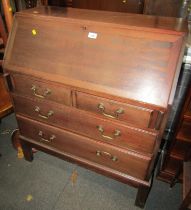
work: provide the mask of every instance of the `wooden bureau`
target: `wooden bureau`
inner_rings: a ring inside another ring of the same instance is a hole
[[[26,160],[33,161],[32,147],[75,163],[138,188],[136,205],[143,207],[145,203],[152,184],[152,177],[162,136],[170,106],[172,104],[182,58],[187,29],[186,24],[177,19],[128,14],[111,12],[92,11],[68,8],[40,7],[16,14],[12,30],[9,39],[3,66],[13,101],[20,132],[20,138]]]

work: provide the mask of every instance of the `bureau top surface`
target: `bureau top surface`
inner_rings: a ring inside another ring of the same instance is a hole
[[[167,107],[169,100],[177,68],[186,31],[185,24],[177,19],[112,12],[94,11],[68,8],[46,7],[41,7],[21,12],[16,15],[6,51],[4,62],[4,67],[5,71],[11,70],[35,76],[52,81],[67,84],[75,87],[97,92],[111,95],[142,103],[151,104],[161,107]]]
[[[66,7],[67,8],[53,7],[36,7],[38,8],[28,9],[30,10],[25,10],[17,14],[24,15],[30,15],[45,16],[46,18],[51,17],[71,18],[73,19],[84,20],[100,22],[110,23],[123,25],[126,26],[130,26],[146,28],[171,30],[171,34],[173,30],[174,31],[179,32],[187,31],[188,29],[186,21],[182,21],[181,19],[177,18],[166,17],[154,16],[136,14],[126,13],[112,12],[100,11],[83,9],[79,9]]]

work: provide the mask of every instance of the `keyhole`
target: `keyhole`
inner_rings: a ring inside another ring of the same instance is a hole
[[[84,31],[88,29],[87,28],[86,26],[82,26],[82,28]]]

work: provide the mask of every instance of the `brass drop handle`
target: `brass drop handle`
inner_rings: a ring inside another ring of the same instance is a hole
[[[51,135],[50,138],[46,139],[45,137],[44,139],[44,135],[42,131],[39,131],[38,136],[39,134],[40,140],[40,141],[50,143],[57,137],[55,135]]]
[[[112,137],[110,136],[104,135],[104,130],[102,126],[100,125],[98,125],[97,128],[99,132],[100,132],[102,137],[109,140],[113,140],[115,138],[119,136],[121,136],[121,131],[117,129],[113,132],[113,136]]]
[[[52,110],[48,111],[49,112],[45,115],[41,114],[40,112],[40,110],[41,112],[40,107],[36,106],[35,108],[35,112],[37,112],[39,117],[40,117],[44,119],[50,119],[48,118],[54,114],[54,112]]]
[[[108,152],[102,151],[97,150],[96,153],[97,156],[107,156],[113,161],[115,162],[119,159],[117,157],[112,155],[112,154]]]
[[[119,114],[124,114],[124,109],[120,108],[115,111],[113,115],[109,114],[105,112],[105,107],[103,103],[99,103],[97,107],[98,107],[98,108],[104,116],[114,119],[118,118],[119,116]]]
[[[122,0],[122,1],[125,5],[128,1],[126,0]]]
[[[51,90],[47,88],[42,95],[38,94],[37,91],[37,87],[34,85],[32,85],[31,90],[33,91],[33,95],[39,98],[44,98],[48,95],[51,94]]]

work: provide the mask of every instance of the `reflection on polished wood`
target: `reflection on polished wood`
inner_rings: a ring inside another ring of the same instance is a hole
[[[5,16],[6,23],[8,31],[9,33],[10,31],[12,26],[13,20],[12,7],[11,9],[10,1],[8,0],[2,0],[2,3]]]

